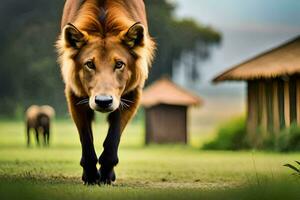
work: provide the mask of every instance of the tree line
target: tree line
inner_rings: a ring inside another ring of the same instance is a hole
[[[60,20],[63,7],[64,1],[60,0],[28,0],[24,1],[14,0],[2,0],[0,10],[0,38],[1,42],[0,53],[1,62],[0,67],[0,117],[18,117],[22,116],[26,107],[32,104],[48,104],[53,106],[59,115],[64,115],[66,112],[66,106],[64,96],[64,87],[56,60],[56,55],[54,44],[60,31]],[[183,56],[187,54],[192,55],[192,60],[186,67],[197,72],[197,61],[208,58],[210,54],[210,47],[219,44],[221,40],[221,34],[210,26],[206,26],[198,23],[192,19],[178,19],[174,14],[176,6],[168,0],[145,0],[148,16],[149,26],[150,32],[158,44],[157,55],[151,71],[148,84],[164,75],[172,76],[173,69]],[[197,73],[191,73],[191,78],[198,78]]]

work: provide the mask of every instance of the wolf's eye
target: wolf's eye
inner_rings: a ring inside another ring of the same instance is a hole
[[[124,62],[119,60],[120,61],[116,61],[115,68],[116,69],[122,69],[125,65],[125,63]]]
[[[85,66],[89,69],[90,69],[94,70],[95,68],[94,62],[91,60],[89,62],[88,60],[85,64]]]

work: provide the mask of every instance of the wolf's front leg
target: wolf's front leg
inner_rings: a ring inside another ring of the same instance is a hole
[[[132,117],[133,117],[137,110],[141,94],[141,90],[139,89],[133,91],[120,99],[128,105],[122,108],[122,106],[117,110],[110,114],[108,118],[109,126],[109,130],[103,145],[104,150],[99,159],[99,162],[101,166],[100,169],[101,183],[107,184],[111,184],[111,182],[115,181],[116,177],[115,175],[114,168],[118,163],[119,159],[118,158],[118,149],[121,135],[127,124]]]
[[[115,175],[114,168],[118,163],[119,159],[118,158],[118,149],[120,141],[121,132],[119,131],[121,130],[120,123],[121,118],[120,111],[116,110],[108,116],[109,128],[108,133],[105,140],[103,144],[104,149],[99,159],[99,162],[101,166],[100,169],[100,182],[104,184],[111,184],[111,182],[115,181]]]
[[[77,127],[79,133],[82,150],[82,155],[81,159],[80,164],[83,168],[83,172],[82,179],[85,184],[95,184],[99,183],[100,176],[98,171],[96,167],[97,161],[97,156],[94,147],[92,129],[91,124],[93,117],[94,113],[88,106],[84,105],[77,105],[80,100],[76,96],[71,93],[66,92],[67,96],[69,109],[73,119]]]

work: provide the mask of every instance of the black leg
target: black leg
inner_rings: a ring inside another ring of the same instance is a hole
[[[82,149],[82,157],[80,163],[83,168],[83,172],[82,179],[83,180],[85,184],[97,184],[99,181],[100,176],[98,171],[96,167],[97,161],[98,161],[96,153],[94,148],[93,137],[92,129],[91,124],[94,114],[93,110],[88,109],[86,113],[86,118],[87,120],[85,124],[79,132]]]
[[[77,103],[81,100],[73,94],[67,87],[66,90],[66,95],[68,102],[69,110],[75,123],[78,130],[82,149],[82,155],[81,159],[80,164],[83,168],[82,180],[86,184],[96,184],[99,182],[100,176],[96,166],[98,161],[96,153],[94,147],[91,123],[94,115],[94,111],[92,111],[89,107],[84,105],[80,106]]]
[[[49,146],[49,132],[50,134],[49,130],[50,132],[49,126],[46,125],[44,128],[44,144],[45,146]]]
[[[47,141],[46,136],[47,138],[47,133],[45,129],[43,132],[43,138],[44,146],[47,146]]]
[[[49,147],[50,143],[50,124],[47,131],[47,136],[46,134],[47,140],[47,144]]]
[[[39,135],[38,128],[35,128],[36,140],[37,146],[40,146],[39,139]]]
[[[105,140],[103,145],[104,149],[99,159],[99,162],[101,166],[100,169],[100,179],[101,183],[107,184],[111,184],[112,181],[115,181],[115,177],[114,168],[118,163],[118,148],[119,146],[121,133],[120,132],[121,128],[120,126],[121,114],[119,110],[112,112],[108,117],[109,127],[108,133]]]
[[[27,127],[27,131],[26,129],[27,133],[27,147],[31,146],[30,145],[30,128],[28,124]]]
[[[47,146],[51,145],[50,144],[50,132],[47,132],[46,136]]]

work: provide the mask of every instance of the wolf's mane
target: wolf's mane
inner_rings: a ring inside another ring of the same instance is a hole
[[[126,9],[125,1],[116,0],[112,1],[106,1],[105,5],[100,5],[99,0],[86,0],[81,7],[77,14],[73,23],[78,29],[84,32],[88,35],[105,38],[111,36],[122,36],[135,22],[130,11]],[[57,61],[60,63],[62,74],[64,81],[72,90],[77,96],[85,96],[82,85],[79,80],[79,75],[75,72],[76,64],[72,58],[76,51],[67,45],[66,44],[63,32],[56,44],[59,56]],[[143,87],[144,83],[148,76],[148,71],[152,61],[155,49],[155,44],[151,37],[148,35],[147,24],[143,24],[146,28],[144,38],[144,43],[143,45],[132,50],[136,56],[136,65],[132,80],[130,81],[130,85],[128,91],[132,90],[137,87]]]

